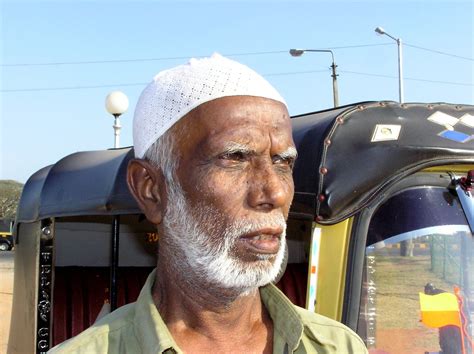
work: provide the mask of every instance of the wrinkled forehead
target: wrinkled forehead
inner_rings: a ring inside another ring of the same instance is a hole
[[[177,130],[181,132],[180,145],[198,148],[204,144],[211,145],[226,143],[255,143],[255,140],[267,138],[273,139],[284,145],[293,145],[290,119],[286,106],[280,102],[270,99],[251,96],[233,96],[214,100],[199,106],[184,117]]]
[[[244,124],[253,124],[257,126],[271,125],[276,127],[289,123],[289,115],[286,106],[280,102],[267,98],[252,96],[233,96],[216,99],[205,103],[199,106],[184,118],[191,123],[194,119],[197,125],[216,127],[220,124],[226,125],[230,128]]]

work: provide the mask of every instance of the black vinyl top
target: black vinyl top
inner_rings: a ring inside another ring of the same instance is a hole
[[[17,222],[31,222],[49,217],[88,215],[113,215],[141,213],[129,190],[126,181],[126,171],[128,162],[133,156],[133,150],[129,148],[111,150],[79,152],[65,157],[53,165],[48,166],[40,170],[31,176],[24,187],[18,208],[17,217]]]
[[[293,134],[299,156],[294,168],[295,191],[292,212],[310,217],[316,217],[319,222],[324,224],[336,223],[354,214],[369,203],[377,195],[402,177],[427,167],[438,165],[460,163],[474,163],[474,106],[445,104],[429,104],[413,103],[401,105],[395,102],[365,102],[332,110],[307,114],[293,118]]]
[[[321,223],[334,223],[352,215],[369,203],[375,195],[403,176],[429,166],[456,163],[474,163],[474,126],[468,126],[474,119],[474,106],[458,106],[446,104],[405,104],[401,106],[394,102],[365,102],[329,110],[292,117],[294,139],[299,155],[294,168],[295,196],[291,211],[294,216],[317,217]],[[87,215],[112,215],[141,213],[126,184],[126,170],[128,162],[133,156],[132,148],[99,151],[79,152],[65,157],[53,165],[43,168],[30,177],[23,190],[17,214],[17,222],[31,222],[49,217]],[[459,120],[464,116],[464,124]],[[395,139],[397,128],[399,133]]]

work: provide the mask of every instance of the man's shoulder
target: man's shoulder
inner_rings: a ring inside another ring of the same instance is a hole
[[[366,353],[367,351],[366,347],[363,341],[355,332],[345,325],[339,322],[319,314],[312,312],[300,307],[294,306],[305,328],[305,334],[311,338],[323,344],[334,345],[339,348],[347,348],[352,353]]]
[[[62,343],[51,349],[48,353],[104,353],[109,351],[111,343],[119,344],[123,339],[130,343],[130,336],[134,335],[130,328],[133,324],[134,303],[121,307],[109,314],[105,316],[90,327],[76,336]],[[128,338],[121,338],[125,335]]]
[[[342,323],[327,317],[314,312],[308,310],[298,306],[294,306],[294,307],[301,319],[303,323],[312,326],[312,325],[338,329],[342,331],[346,332],[353,334],[357,336],[352,330]]]

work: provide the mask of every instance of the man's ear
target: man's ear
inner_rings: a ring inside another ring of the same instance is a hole
[[[135,199],[149,221],[156,225],[160,224],[163,218],[164,206],[163,202],[165,194],[164,195],[165,188],[164,177],[160,169],[155,167],[145,160],[133,159],[129,161],[127,172],[127,182],[130,190]]]

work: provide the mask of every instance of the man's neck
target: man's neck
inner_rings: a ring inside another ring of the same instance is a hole
[[[193,352],[271,352],[272,347],[273,329],[272,321],[261,301],[258,288],[243,294],[235,289],[217,289],[209,284],[202,284],[189,278],[189,274],[177,274],[176,270],[171,271],[163,256],[158,258],[157,277],[153,291],[153,298],[159,312],[178,345],[182,350],[187,351],[191,348]]]

